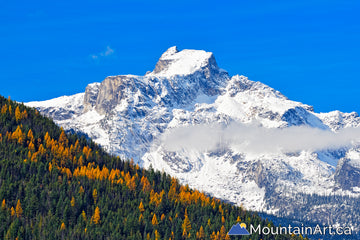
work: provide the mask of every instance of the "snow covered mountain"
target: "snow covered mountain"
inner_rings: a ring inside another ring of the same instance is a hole
[[[360,224],[359,203],[360,197],[360,148],[354,139],[344,140],[346,134],[340,135],[341,130],[348,129],[355,135],[360,123],[360,118],[357,113],[344,113],[337,111],[326,113],[315,113],[311,106],[290,100],[279,92],[262,83],[252,81],[244,76],[229,76],[225,70],[219,68],[212,53],[196,50],[186,50],[178,51],[176,47],[170,47],[160,58],[153,71],[143,76],[128,75],[110,76],[100,83],[92,83],[86,87],[85,92],[41,102],[28,102],[28,106],[36,107],[40,112],[52,118],[65,129],[85,133],[109,152],[128,159],[132,158],[143,166],[163,170],[172,175],[177,177],[184,183],[220,198],[238,204],[243,204],[245,208],[274,214],[280,216],[312,221],[327,224],[348,224],[358,231]],[[335,141],[325,144],[318,144],[324,134],[333,137]],[[340,145],[336,143],[339,135],[343,140]],[[284,141],[277,144],[278,138]]]

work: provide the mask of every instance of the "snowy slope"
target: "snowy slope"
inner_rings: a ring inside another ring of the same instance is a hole
[[[244,76],[229,76],[226,71],[219,68],[212,53],[196,50],[186,50],[178,51],[176,47],[170,47],[160,58],[153,71],[143,76],[128,75],[110,76],[100,83],[89,84],[84,93],[62,97],[42,102],[29,102],[28,106],[36,107],[40,112],[53,118],[57,124],[68,130],[73,130],[85,133],[108,151],[127,159],[132,158],[143,166],[163,170],[180,179],[181,181],[215,196],[237,204],[242,204],[249,209],[282,215],[285,207],[289,213],[286,217],[291,217],[302,209],[304,202],[290,201],[297,194],[304,196],[318,194],[322,196],[334,195],[358,198],[360,186],[357,186],[357,169],[360,169],[358,146],[346,146],[329,149],[301,149],[293,152],[283,151],[256,152],[247,150],[245,141],[235,145],[228,139],[222,139],[222,129],[231,129],[232,124],[246,124],[240,126],[243,132],[239,132],[239,138],[252,126],[256,126],[260,133],[266,133],[266,129],[287,129],[296,126],[302,126],[333,133],[345,128],[359,127],[360,119],[356,113],[342,113],[338,111],[327,113],[314,113],[311,106],[290,100],[279,92],[262,83],[252,81]],[[354,209],[351,205],[346,210],[326,221],[330,224],[335,224]],[[320,216],[319,211],[328,212],[328,207],[320,207],[315,203],[307,203],[307,207]],[[172,139],[174,147],[169,146],[169,142],[165,136],[173,131],[178,133]],[[346,184],[350,171],[352,177],[351,186]],[[350,223],[357,229],[360,223],[354,220]],[[329,202],[329,208],[336,206],[338,202]],[[187,137],[196,133],[196,139]],[[303,214],[310,218],[314,217],[309,213]],[[319,218],[319,222],[326,220]]]

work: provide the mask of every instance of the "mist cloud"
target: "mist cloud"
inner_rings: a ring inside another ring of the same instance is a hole
[[[297,152],[303,150],[310,150],[314,151],[328,149],[335,149],[360,143],[360,128],[347,128],[335,133],[329,130],[325,130],[303,126],[295,126],[281,129],[277,128],[266,128],[253,124],[233,123],[226,126],[218,124],[181,127],[170,130],[163,135],[162,142],[165,149],[169,151],[189,150],[204,151],[210,151],[218,148],[229,147],[239,152],[256,153]]]
[[[109,46],[108,45],[104,51],[97,54],[95,54],[91,55],[91,58],[95,60],[100,58],[102,57],[106,57],[110,56],[114,54],[114,49],[113,49]]]

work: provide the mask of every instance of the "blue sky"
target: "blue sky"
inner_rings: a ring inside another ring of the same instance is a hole
[[[299,1],[137,1],[2,1],[0,11],[0,44],[1,48],[0,71],[1,86],[0,94],[18,101],[44,100],[60,96],[83,92],[88,83],[100,82],[107,76],[127,73],[142,75],[147,71],[153,69],[158,58],[168,47],[177,45],[179,49],[203,49],[214,53],[219,65],[231,74],[243,74],[254,80],[263,82],[280,91],[291,99],[312,105],[317,112],[335,110],[360,112],[358,97],[360,90],[360,34],[359,1],[305,0]]]

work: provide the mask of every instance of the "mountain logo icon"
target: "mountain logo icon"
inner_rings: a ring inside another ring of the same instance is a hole
[[[242,224],[236,223],[238,224],[233,225],[229,232],[228,231],[228,235],[249,235],[251,234],[247,231],[246,227],[246,224],[244,223],[240,223]]]

